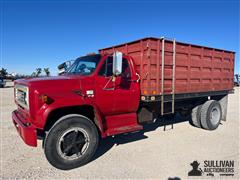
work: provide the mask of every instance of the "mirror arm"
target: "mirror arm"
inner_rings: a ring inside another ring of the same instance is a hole
[[[138,83],[140,80],[140,76],[137,72],[136,75],[138,78],[136,81]]]
[[[110,78],[107,82],[103,88],[103,90],[115,90],[115,83],[116,77],[114,75],[110,77]],[[114,87],[111,88],[107,88],[108,85],[112,80],[114,83]],[[113,81],[113,80],[114,80],[115,81]]]
[[[113,83],[114,82],[116,81],[116,75],[112,75],[111,79]]]

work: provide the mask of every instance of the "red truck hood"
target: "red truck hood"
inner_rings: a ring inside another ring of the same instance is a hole
[[[36,91],[41,94],[50,94],[53,96],[59,95],[63,95],[68,92],[82,89],[89,84],[91,86],[92,83],[87,80],[88,78],[89,77],[71,76],[57,76],[55,77],[42,77],[38,78],[20,79],[16,81],[15,80],[15,84],[19,84],[25,86],[27,86],[30,92],[31,97]]]
[[[16,80],[15,83],[24,85],[28,85],[42,83],[42,81],[46,82],[49,81],[53,82],[54,81],[58,81],[58,82],[60,81],[72,79],[68,76],[54,76],[52,77],[42,77],[34,78],[20,79]]]
[[[75,88],[79,88],[80,80],[82,80],[86,77],[68,76],[56,76],[52,77],[44,77],[34,78],[20,79],[15,81],[16,84],[19,84],[27,86],[32,89],[45,89],[47,92],[48,90],[49,89],[62,89],[69,88],[67,89]]]
[[[75,93],[75,91],[79,91],[84,92],[86,91],[85,88],[90,88],[92,89],[94,85],[94,78],[86,76],[69,75],[67,76],[45,77],[38,78],[20,79],[15,81],[15,86],[20,85],[26,86],[28,87],[29,97],[28,104],[29,102],[30,111],[29,111],[25,109],[24,112],[25,113],[29,115],[34,119],[36,118],[36,114],[40,109],[42,106],[41,102],[39,101],[39,97],[42,95],[46,95],[52,99],[53,101],[52,105],[64,102],[66,102],[70,99],[74,99],[77,101],[75,102],[80,102],[82,97]]]
[[[51,92],[60,93],[64,91],[69,91],[82,89],[82,90],[89,87],[93,87],[94,81],[94,79],[88,76],[81,76],[71,75],[67,75],[65,76],[46,77],[34,78],[24,79],[20,79],[15,81],[15,84],[18,84],[23,85],[29,87],[29,90],[32,92],[36,90],[45,93]]]
[[[94,79],[88,76],[67,75],[67,76],[46,77],[35,78],[21,79],[15,81],[15,85],[20,85],[27,86],[29,90],[30,109],[36,104],[35,99],[37,99],[36,97],[42,94],[45,94],[49,96],[56,101],[64,98],[72,96],[74,91],[83,91],[86,89],[84,88],[89,88],[94,86]]]

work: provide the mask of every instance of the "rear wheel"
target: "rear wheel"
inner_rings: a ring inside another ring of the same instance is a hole
[[[219,102],[214,100],[210,100],[206,102],[202,105],[201,112],[201,124],[203,128],[208,130],[212,130],[216,129],[219,125],[222,117],[222,111],[221,106]]]
[[[89,162],[93,156],[98,146],[98,133],[95,125],[87,118],[83,116],[77,115],[67,115],[59,120],[50,130],[46,137],[44,144],[44,150],[46,157],[50,164],[59,169],[66,170],[82,166]]]
[[[196,127],[201,128],[201,111],[202,105],[199,105],[197,106],[192,109],[191,118],[191,124],[195,126]]]

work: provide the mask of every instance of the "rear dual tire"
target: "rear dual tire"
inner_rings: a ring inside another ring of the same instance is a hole
[[[214,100],[208,100],[210,101],[206,101],[204,104],[196,106],[196,107],[192,109],[192,121],[191,121],[194,126],[208,130],[213,130],[217,129],[221,121],[222,117],[222,111],[221,106],[219,102]]]
[[[201,112],[201,124],[204,129],[209,130],[213,130],[217,129],[221,121],[222,117],[222,111],[221,106],[219,102],[214,100],[210,100],[206,102],[202,105]]]
[[[201,109],[202,105],[199,105],[195,107],[192,109],[191,118],[192,116],[191,120],[191,124],[196,127],[201,128]]]

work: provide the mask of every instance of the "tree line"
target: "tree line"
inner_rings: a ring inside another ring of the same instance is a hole
[[[0,77],[3,77],[5,79],[13,79],[11,80],[23,78],[35,77],[46,76],[50,76],[50,72],[49,68],[36,68],[36,70],[30,75],[21,74],[17,74],[13,75],[14,74],[9,74],[7,71],[7,69],[2,67],[1,69],[0,67]],[[44,75],[43,73],[44,71]]]
[[[44,72],[46,76],[50,76],[50,73],[49,68],[42,68],[44,69],[40,68],[36,68],[36,70],[30,75],[33,77],[37,77],[41,76],[41,74],[44,70]]]

